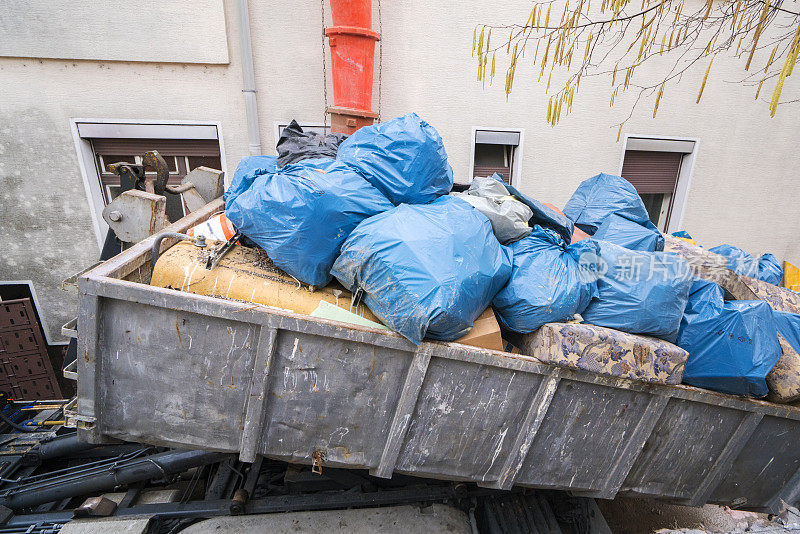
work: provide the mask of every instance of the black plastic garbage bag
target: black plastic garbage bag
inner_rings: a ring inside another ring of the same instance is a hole
[[[304,132],[296,121],[292,120],[290,124],[284,128],[276,146],[278,153],[278,167],[308,159],[325,158],[335,158],[339,146],[348,136],[343,133],[334,133],[323,135],[316,132]]]

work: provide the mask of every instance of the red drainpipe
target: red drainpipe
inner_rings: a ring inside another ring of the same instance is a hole
[[[325,30],[331,51],[334,104],[326,110],[331,114],[331,131],[351,134],[360,128],[373,123],[378,114],[371,110],[372,98],[375,44],[380,35],[371,29],[371,19],[372,11],[371,0],[330,0],[332,10],[333,26]]]

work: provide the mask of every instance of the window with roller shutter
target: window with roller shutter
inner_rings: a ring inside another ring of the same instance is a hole
[[[521,131],[505,130],[487,130],[479,129],[475,131],[473,169],[473,177],[491,176],[495,173],[501,174],[505,182],[511,184],[515,178],[514,173],[517,166],[518,148],[521,142]]]
[[[674,202],[675,194],[684,154],[680,152],[633,150],[626,150],[621,175],[634,186],[641,197],[653,223],[663,231],[669,226],[670,218]]]

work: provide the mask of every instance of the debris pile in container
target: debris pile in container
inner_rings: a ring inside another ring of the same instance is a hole
[[[391,329],[418,345],[426,338],[522,353],[543,361],[614,376],[670,384],[684,383],[721,392],[791,402],[800,399],[800,295],[778,284],[792,286],[793,265],[785,270],[771,253],[757,258],[730,244],[703,250],[685,231],[665,237],[652,222],[635,188],[622,177],[601,173],[582,182],[562,211],[522,194],[499,175],[475,178],[465,192],[453,192],[453,175],[440,135],[414,113],[361,129],[351,136],[307,134],[293,121],[278,142],[279,157],[257,156],[242,159],[225,197],[226,216],[238,233],[241,245],[211,272],[196,269],[203,257],[189,242],[172,247],[156,263],[151,284],[256,303],[362,326]]]

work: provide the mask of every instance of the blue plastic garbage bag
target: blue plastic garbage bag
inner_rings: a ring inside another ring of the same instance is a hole
[[[468,332],[474,321],[488,306],[495,295],[506,283],[511,273],[511,259],[509,249],[500,245],[493,233],[489,219],[465,202],[455,197],[446,196],[426,205],[402,205],[364,221],[352,233],[342,247],[341,254],[333,266],[332,274],[357,297],[361,294],[370,310],[388,326],[418,345],[424,337],[448,341],[455,340]]]
[[[783,269],[780,263],[774,255],[769,253],[764,253],[758,260],[758,272],[757,277],[758,279],[774,285],[780,285],[783,278]]]
[[[529,222],[531,226],[537,225],[554,230],[559,234],[566,244],[571,243],[572,235],[574,231],[574,223],[569,218],[553,209],[541,202],[523,194],[510,184],[504,184],[509,193],[531,208],[533,215]],[[492,176],[502,181],[502,177],[497,173]]]
[[[593,268],[599,275],[597,281],[598,293],[581,315],[586,323],[607,327],[631,333],[651,335],[674,343],[692,283],[689,265],[683,258],[671,253],[633,251],[606,241],[595,240],[599,247],[599,268]],[[581,261],[581,269],[587,269],[586,261]]]
[[[588,234],[593,235],[605,219],[611,214],[615,214],[657,232],[657,228],[651,221],[644,205],[634,186],[622,177],[601,173],[582,182],[576,190],[564,208],[564,212],[577,226]]]
[[[513,258],[513,270],[508,283],[494,298],[492,305],[501,324],[508,329],[521,333],[529,333],[550,322],[561,322],[571,319],[574,314],[582,312],[597,293],[596,281],[584,279],[579,267],[579,260],[584,251],[596,255],[598,251],[596,241],[586,239],[567,247],[555,231],[536,225],[530,235],[509,245]]]
[[[374,186],[378,189],[396,206],[402,203],[424,204],[450,192],[453,184],[453,172],[448,162],[443,142],[436,129],[413,112],[387,122],[361,128],[344,141],[338,148],[337,159],[354,167]]]
[[[276,172],[278,168],[277,163],[277,156],[271,156],[263,155],[261,156],[251,156],[242,158],[237,166],[230,186],[224,193],[223,198],[226,204],[231,201],[250,188],[256,177],[263,174]]]
[[[593,236],[596,239],[608,241],[631,250],[638,250],[651,252],[664,249],[664,237],[658,232],[645,227],[617,215],[610,215],[603,222]]]
[[[330,269],[339,253],[341,245],[355,227],[364,219],[392,208],[391,204],[382,194],[348,166],[332,159],[310,159],[285,166],[278,171],[257,176],[249,189],[226,202],[226,215],[242,233],[264,249],[277,266],[300,281],[314,286],[324,286],[332,279]]]
[[[723,290],[713,282],[701,280],[694,283],[681,325],[677,344],[690,353],[683,376],[684,383],[729,394],[763,397],[769,392],[765,379],[782,354],[777,334],[778,328],[769,304],[764,301],[725,301]]]
[[[732,245],[724,244],[709,249],[710,251],[724,256],[728,258],[728,268],[738,274],[753,277],[758,276],[758,262],[752,256],[752,255],[741,249]]]

